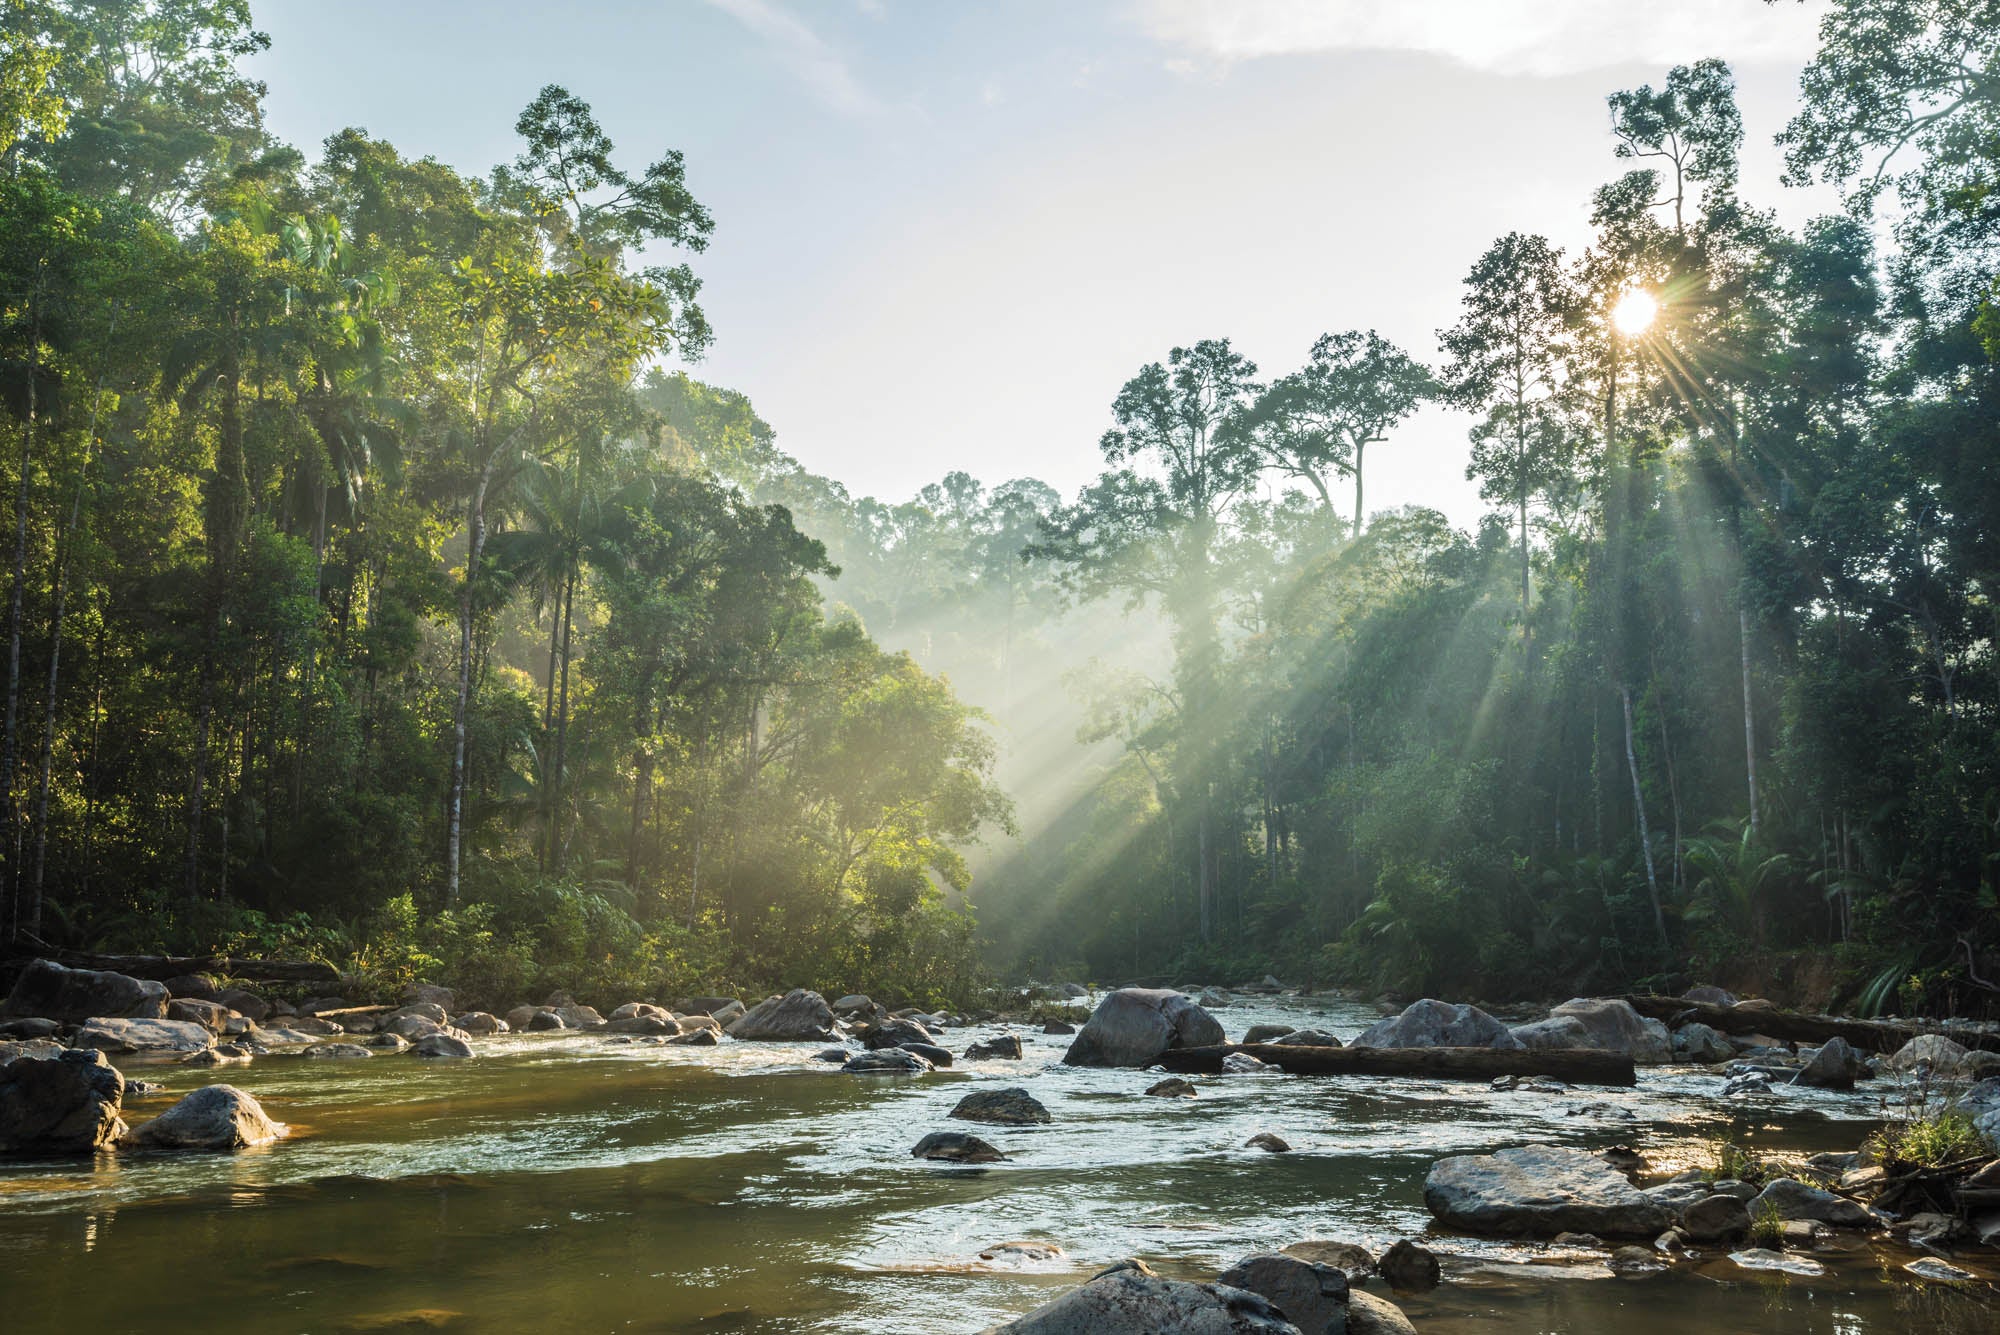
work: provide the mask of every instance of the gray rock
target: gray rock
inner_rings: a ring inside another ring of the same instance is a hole
[[[192,1022],[141,1018],[93,1018],[85,1023],[72,1041],[72,1047],[97,1049],[108,1052],[194,1052],[211,1046],[214,1038],[206,1027]]]
[[[1393,1048],[1447,1046],[1487,1047],[1515,1051],[1525,1046],[1502,1022],[1477,1007],[1447,1003],[1433,999],[1423,999],[1411,1004],[1398,1015],[1376,1022],[1351,1041],[1354,1047]]]
[[[473,1052],[469,1045],[460,1037],[441,1032],[423,1037],[416,1041],[411,1048],[411,1055],[424,1059],[459,1059],[473,1057]]]
[[[62,1026],[58,1021],[44,1017],[25,1017],[0,1022],[0,1039],[20,1040],[55,1037],[60,1031]]]
[[[374,1054],[370,1048],[359,1044],[340,1042],[323,1042],[306,1046],[299,1055],[305,1058],[339,1060],[371,1058]]]
[[[864,994],[848,994],[831,1003],[836,1014],[845,1015],[861,1012],[872,1012],[875,1006],[874,1002]]]
[[[912,1043],[933,1044],[934,1036],[923,1024],[913,1019],[891,1017],[869,1027],[860,1034],[865,1048],[871,1050],[902,1046]]]
[[[984,1163],[1005,1161],[1006,1156],[989,1143],[978,1137],[963,1132],[933,1132],[923,1137],[910,1153],[913,1157],[954,1162]]]
[[[1575,998],[1551,1010],[1548,1020],[1515,1027],[1512,1034],[1531,1050],[1597,1049],[1628,1054],[1638,1063],[1663,1063],[1673,1060],[1672,1040],[1662,1023],[1641,1017],[1628,1002],[1621,999]]]
[[[1305,1028],[1292,1031],[1271,1041],[1277,1046],[1304,1046],[1338,1048],[1343,1046],[1342,1040],[1327,1031],[1314,1028]]]
[[[1448,1158],[1432,1166],[1424,1190],[1425,1204],[1442,1222],[1475,1233],[1550,1237],[1562,1232],[1588,1232],[1608,1237],[1656,1236],[1673,1222],[1666,1208],[1637,1189],[1621,1174],[1583,1150],[1537,1145],[1499,1150],[1491,1155]]]
[[[1402,1238],[1385,1251],[1377,1264],[1378,1273],[1396,1290],[1407,1292],[1426,1292],[1437,1287],[1441,1278],[1441,1267],[1435,1253],[1411,1240]]]
[[[843,1064],[850,1059],[853,1054],[850,1050],[842,1047],[829,1047],[814,1054],[813,1060],[835,1064]]]
[[[1011,1322],[990,1328],[984,1335],[1300,1335],[1300,1331],[1261,1295],[1219,1284],[1196,1284],[1157,1277],[1139,1261],[1126,1261],[1099,1274],[1085,1284]]]
[[[600,1028],[606,1023],[603,1016],[591,1006],[570,1003],[558,1006],[546,1007],[560,1017],[568,1029],[589,1030]]]
[[[475,1011],[459,1015],[451,1021],[453,1027],[472,1035],[485,1036],[508,1032],[510,1027],[508,1022],[487,1012]]]
[[[1210,1014],[1178,992],[1163,989],[1124,988],[1105,995],[1062,1059],[1066,1065],[1093,1067],[1145,1067],[1168,1050],[1216,1045],[1224,1042],[1224,1029]]]
[[[553,1010],[537,1009],[531,1013],[524,1027],[527,1032],[548,1032],[564,1030],[570,1028],[563,1019],[562,1015]]]
[[[167,1002],[165,1019],[199,1024],[214,1034],[221,1034],[225,1032],[232,1014],[228,1007],[212,1001],[175,997]]]
[[[1858,1204],[1819,1188],[1788,1178],[1778,1178],[1766,1184],[1762,1192],[1749,1204],[1748,1212],[1753,1218],[1775,1213],[1780,1219],[1818,1222],[1837,1227],[1862,1228],[1880,1228],[1879,1221]]]
[[[1221,1073],[1226,1074],[1252,1074],[1272,1069],[1268,1064],[1247,1053],[1241,1052],[1232,1052],[1225,1055],[1221,1064]]]
[[[1736,1053],[1724,1035],[1706,1024],[1691,1021],[1673,1032],[1673,1048],[1689,1061],[1704,1064],[1716,1064],[1731,1060]]]
[[[1086,997],[1089,990],[1083,985],[1073,982],[1068,982],[1059,985],[1057,991],[1066,998],[1075,999]]]
[[[382,1017],[381,1023],[385,1026],[387,1021],[402,1017],[418,1017],[441,1027],[445,1026],[449,1020],[449,1013],[447,1009],[433,1002],[417,1001],[409,1003]]]
[[[27,1059],[47,1059],[69,1050],[61,1041],[50,1038],[36,1038],[19,1040],[0,1040],[0,1067],[13,1060]]]
[[[1926,1067],[1933,1075],[1945,1078],[1957,1078],[1960,1074],[1969,1050],[1943,1035],[1923,1034],[1912,1039],[1884,1060],[1889,1069],[1901,1073],[1912,1072]]]
[[[1347,1335],[1416,1335],[1416,1329],[1398,1306],[1387,1300],[1362,1290],[1350,1292]]]
[[[179,1064],[194,1067],[210,1067],[231,1064],[249,1064],[252,1053],[232,1045],[228,1050],[221,1048],[206,1048],[189,1054],[180,1059]]]
[[[936,1044],[917,1042],[907,1042],[898,1046],[902,1049],[926,1058],[934,1067],[949,1068],[953,1063],[953,1056],[948,1050]]]
[[[665,1039],[668,1045],[685,1046],[718,1046],[720,1041],[718,1033],[714,1028],[701,1028]]]
[[[1703,985],[1690,988],[1682,994],[1682,1000],[1724,1006],[1735,1006],[1738,1000],[1735,995],[1721,988],[1708,985]]]
[[[408,1050],[411,1046],[410,1041],[396,1034],[383,1033],[367,1036],[362,1045],[371,1050],[398,1053]]]
[[[1197,1089],[1190,1081],[1177,1077],[1168,1077],[1145,1089],[1144,1093],[1150,1096],[1183,1098],[1193,1098],[1197,1096]]]
[[[679,1024],[670,1018],[663,1019],[653,1015],[642,1014],[614,1018],[606,1022],[603,1028],[606,1032],[621,1034],[660,1035],[674,1035],[680,1032]]]
[[[130,1139],[147,1148],[223,1150],[268,1143],[283,1133],[251,1096],[227,1084],[214,1084],[192,1092],[155,1119],[136,1128]]]
[[[1063,1021],[1057,1020],[1048,1020],[1044,1022],[1042,1032],[1046,1035],[1065,1035],[1077,1033],[1076,1025]]]
[[[1347,1275],[1335,1266],[1319,1264],[1282,1253],[1262,1253],[1243,1258],[1221,1274],[1218,1281],[1221,1285],[1256,1294],[1270,1301],[1295,1327],[1309,1335],[1343,1335],[1348,1328],[1349,1283]]]
[[[1272,1042],[1296,1031],[1293,1026],[1273,1023],[1261,1023],[1250,1026],[1246,1031],[1242,1040],[1243,1044],[1254,1044]]]
[[[523,1004],[508,1011],[504,1018],[510,1029],[514,1031],[526,1031],[540,1008]]]
[[[1867,1073],[1862,1059],[1844,1039],[1836,1036],[1827,1041],[1793,1077],[1791,1084],[1802,1086],[1833,1089],[1850,1089],[1858,1076]]]
[[[98,1018],[164,1019],[169,992],[161,982],[137,979],[119,973],[68,968],[48,960],[36,959],[22,970],[4,1003],[0,1003],[0,1017],[36,1017],[76,1024]]]
[[[821,994],[805,989],[794,989],[782,997],[768,998],[726,1025],[726,1032],[735,1039],[750,1041],[830,1041],[838,1036],[833,1013]]]
[[[1330,1240],[1309,1240],[1289,1245],[1282,1250],[1285,1255],[1337,1268],[1345,1274],[1351,1283],[1358,1282],[1374,1271],[1375,1261],[1373,1254],[1359,1244]]]
[[[1726,1097],[1768,1093],[1770,1089],[1769,1077],[1761,1071],[1752,1070],[1727,1078],[1721,1093]]]
[[[397,1014],[378,1025],[378,1031],[397,1035],[414,1042],[430,1036],[446,1032],[447,1026],[443,1023],[425,1016],[412,1014]]]
[[[840,1068],[849,1074],[882,1075],[918,1075],[928,1073],[933,1069],[931,1063],[921,1055],[903,1048],[888,1048],[856,1054]]]
[[[456,995],[452,989],[432,984],[417,982],[405,987],[398,999],[405,1004],[425,1004],[437,1007],[444,1015],[456,1009]]]
[[[63,1050],[46,1059],[20,1058],[0,1067],[0,1152],[31,1154],[87,1154],[115,1143],[126,1131],[120,1113],[126,1082],[98,1050]]]
[[[1023,1046],[1018,1035],[1007,1034],[985,1042],[973,1043],[965,1052],[966,1060],[993,1060],[997,1059],[1018,1060],[1023,1057]]]
[[[1288,1153],[1291,1149],[1290,1144],[1273,1132],[1260,1132],[1253,1135],[1244,1142],[1245,1148],[1255,1148],[1271,1153]]]
[[[628,1002],[616,1008],[608,1018],[614,1024],[621,1020],[644,1017],[648,1017],[663,1021],[672,1021],[673,1017],[671,1012],[665,1008],[650,1003],[638,1002]]]
[[[1750,1228],[1750,1217],[1743,1201],[1732,1195],[1710,1194],[1686,1206],[1681,1212],[1680,1228],[1694,1241],[1703,1242],[1732,1239],[1745,1235]]]
[[[303,1014],[292,1019],[289,1027],[298,1032],[321,1036],[332,1036],[346,1032],[342,1024],[319,1016]]]
[[[214,999],[254,1023],[261,1023],[272,1015],[273,1009],[271,1002],[259,995],[243,989],[224,989]]]
[[[1053,1119],[1047,1108],[1024,1088],[1009,1088],[977,1090],[961,1099],[948,1115],[953,1118],[991,1124],[1018,1125],[1048,1123]]]

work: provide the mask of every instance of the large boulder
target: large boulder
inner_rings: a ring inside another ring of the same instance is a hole
[[[1956,1078],[1961,1072],[1968,1050],[1953,1040],[1939,1034],[1924,1034],[1911,1039],[1884,1061],[1886,1066],[1899,1073],[1908,1073],[1924,1068],[1940,1078]]]
[[[230,1008],[214,1001],[174,997],[167,1002],[165,1019],[199,1024],[214,1034],[220,1035],[226,1031],[232,1015]]]
[[[686,997],[677,999],[672,1007],[673,1011],[691,1014],[704,1014],[716,1018],[719,1023],[726,1025],[734,1018],[745,1013],[743,1003],[733,997],[710,996],[706,997]]]
[[[272,1003],[264,997],[245,989],[224,989],[213,999],[255,1023],[260,1023],[269,1018],[275,1012]]]
[[[93,1048],[109,1052],[195,1052],[212,1046],[213,1036],[205,1026],[189,1021],[143,1018],[93,1018],[86,1021],[73,1040],[72,1047]]]
[[[923,1056],[906,1048],[899,1047],[863,1052],[855,1055],[840,1068],[844,1073],[875,1075],[921,1075],[934,1070],[933,1064]]]
[[[1256,1044],[1276,1041],[1284,1036],[1296,1031],[1295,1026],[1279,1023],[1260,1023],[1249,1026],[1241,1041],[1246,1044]]]
[[[829,1041],[837,1036],[836,1023],[831,1007],[819,993],[805,989],[794,989],[782,997],[773,997],[761,1002],[727,1025],[726,1033],[740,1040],[781,1041]]]
[[[456,1008],[456,995],[451,988],[418,982],[410,984],[403,989],[399,999],[406,1005],[414,1003],[433,1005],[448,1013]]]
[[[1500,1020],[1471,1004],[1454,1004],[1426,998],[1413,1003],[1398,1015],[1380,1020],[1350,1041],[1352,1047],[1393,1048],[1459,1046],[1517,1050],[1526,1046]]]
[[[1689,1022],[1674,1031],[1672,1037],[1674,1051],[1689,1061],[1702,1064],[1716,1064],[1733,1060],[1735,1049],[1725,1036],[1710,1026],[1699,1022]]]
[[[303,1058],[319,1060],[350,1060],[371,1058],[374,1054],[370,1048],[359,1044],[340,1042],[322,1042],[308,1045],[298,1054]]]
[[[1353,1290],[1350,1295],[1347,1331],[1349,1335],[1417,1335],[1416,1329],[1399,1307],[1394,1303],[1362,1290]]]
[[[1303,1046],[1337,1048],[1344,1046],[1342,1040],[1327,1031],[1315,1028],[1295,1029],[1270,1041],[1275,1045],[1286,1046]]]
[[[987,1163],[1004,1161],[1006,1156],[988,1142],[971,1134],[959,1132],[932,1132],[923,1137],[911,1151],[912,1157],[963,1163]]]
[[[459,1015],[452,1020],[452,1027],[469,1034],[487,1036],[508,1031],[510,1027],[507,1021],[501,1019],[487,1012],[475,1011]]]
[[[164,984],[112,972],[68,968],[52,961],[36,959],[22,970],[5,1002],[0,1004],[0,1016],[43,1017],[76,1024],[97,1017],[164,1018],[169,994]]]
[[[69,1050],[60,1040],[52,1038],[29,1038],[16,1040],[0,1040],[0,1066],[17,1059],[47,1059]]]
[[[225,1150],[268,1143],[283,1134],[284,1128],[270,1120],[253,1097],[227,1084],[214,1084],[194,1091],[156,1118],[138,1127],[131,1135],[132,1142],[147,1148]]]
[[[1024,1088],[1010,1087],[997,1089],[977,1090],[961,1099],[948,1115],[953,1118],[993,1124],[1024,1125],[1051,1122],[1051,1116],[1047,1108]]]
[[[473,1056],[472,1050],[463,1037],[449,1032],[441,1032],[418,1039],[412,1046],[411,1053],[415,1057],[425,1059],[461,1059]]]
[[[1066,1065],[1093,1067],[1146,1067],[1168,1050],[1218,1045],[1226,1041],[1223,1027],[1208,1013],[1181,993],[1164,989],[1121,988],[1104,996],[1062,1059]]]
[[[39,1154],[86,1154],[114,1143],[126,1130],[120,1114],[125,1085],[122,1075],[97,1050],[66,1050],[46,1059],[21,1058],[0,1066],[0,1152]]]
[[[1803,1220],[1850,1228],[1879,1228],[1881,1223],[1864,1208],[1850,1200],[1790,1178],[1779,1178],[1770,1181],[1748,1205],[1748,1213],[1752,1219],[1773,1215],[1788,1221]]]
[[[934,1045],[934,1036],[923,1024],[913,1019],[891,1017],[869,1027],[860,1034],[865,1047],[870,1050],[907,1045],[913,1043]]]
[[[1822,1045],[1794,1076],[1791,1083],[1800,1086],[1845,1090],[1851,1088],[1857,1078],[1867,1072],[1865,1062],[1844,1038],[1835,1036]]]
[[[984,1335],[1300,1335],[1300,1328],[1290,1322],[1262,1295],[1220,1284],[1196,1284],[1157,1277],[1141,1262],[1129,1260],[1100,1273],[1085,1284],[1011,1322],[990,1328]]]
[[[1655,1237],[1673,1223],[1668,1209],[1633,1186],[1625,1176],[1588,1152],[1564,1147],[1539,1145],[1504,1149],[1490,1155],[1453,1157],[1434,1163],[1425,1181],[1424,1203],[1441,1222],[1470,1232],[1495,1235],[1551,1237],[1564,1232],[1590,1233],[1603,1237]]]
[[[1274,1304],[1287,1320],[1307,1335],[1340,1335],[1347,1330],[1349,1286],[1346,1274],[1338,1268],[1279,1253],[1261,1253],[1242,1259],[1219,1275],[1219,1284],[1257,1294]]]
[[[968,1060],[1020,1060],[1025,1054],[1019,1035],[1003,1034],[985,1042],[975,1042],[966,1049],[965,1056]]]
[[[1637,1064],[1667,1063],[1673,1059],[1673,1040],[1662,1022],[1641,1017],[1628,1002],[1621,999],[1577,998],[1553,1008],[1547,1020],[1514,1027],[1512,1034],[1527,1048],[1535,1050],[1592,1049],[1629,1054]]]

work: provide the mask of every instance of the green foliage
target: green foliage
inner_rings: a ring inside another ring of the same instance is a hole
[[[1720,1142],[1712,1148],[1713,1164],[1702,1170],[1704,1180],[1712,1183],[1720,1181],[1738,1181],[1760,1187],[1772,1179],[1782,1175],[1782,1171],[1755,1156],[1751,1151],[1731,1142]]]
[[[1768,1201],[1758,1206],[1750,1221],[1748,1240],[1752,1246],[1774,1250],[1780,1247],[1783,1241],[1786,1219],[1776,1203]]]

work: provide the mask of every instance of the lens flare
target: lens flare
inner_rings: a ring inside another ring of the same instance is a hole
[[[1658,301],[1649,293],[1639,289],[1633,289],[1625,294],[1613,309],[1612,316],[1613,323],[1618,332],[1629,337],[1638,335],[1646,331],[1653,322],[1658,312]]]

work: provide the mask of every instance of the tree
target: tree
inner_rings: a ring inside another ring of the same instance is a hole
[[[1718,197],[1733,191],[1738,175],[1737,156],[1743,136],[1742,120],[1735,103],[1733,76],[1725,62],[1707,58],[1692,65],[1673,67],[1660,91],[1648,85],[1612,94],[1608,99],[1617,154],[1621,159],[1654,159],[1666,164],[1669,193],[1655,204],[1673,206],[1675,234],[1683,232],[1686,222],[1686,200],[1690,184],[1705,184],[1710,194],[1704,206],[1712,211]]]

